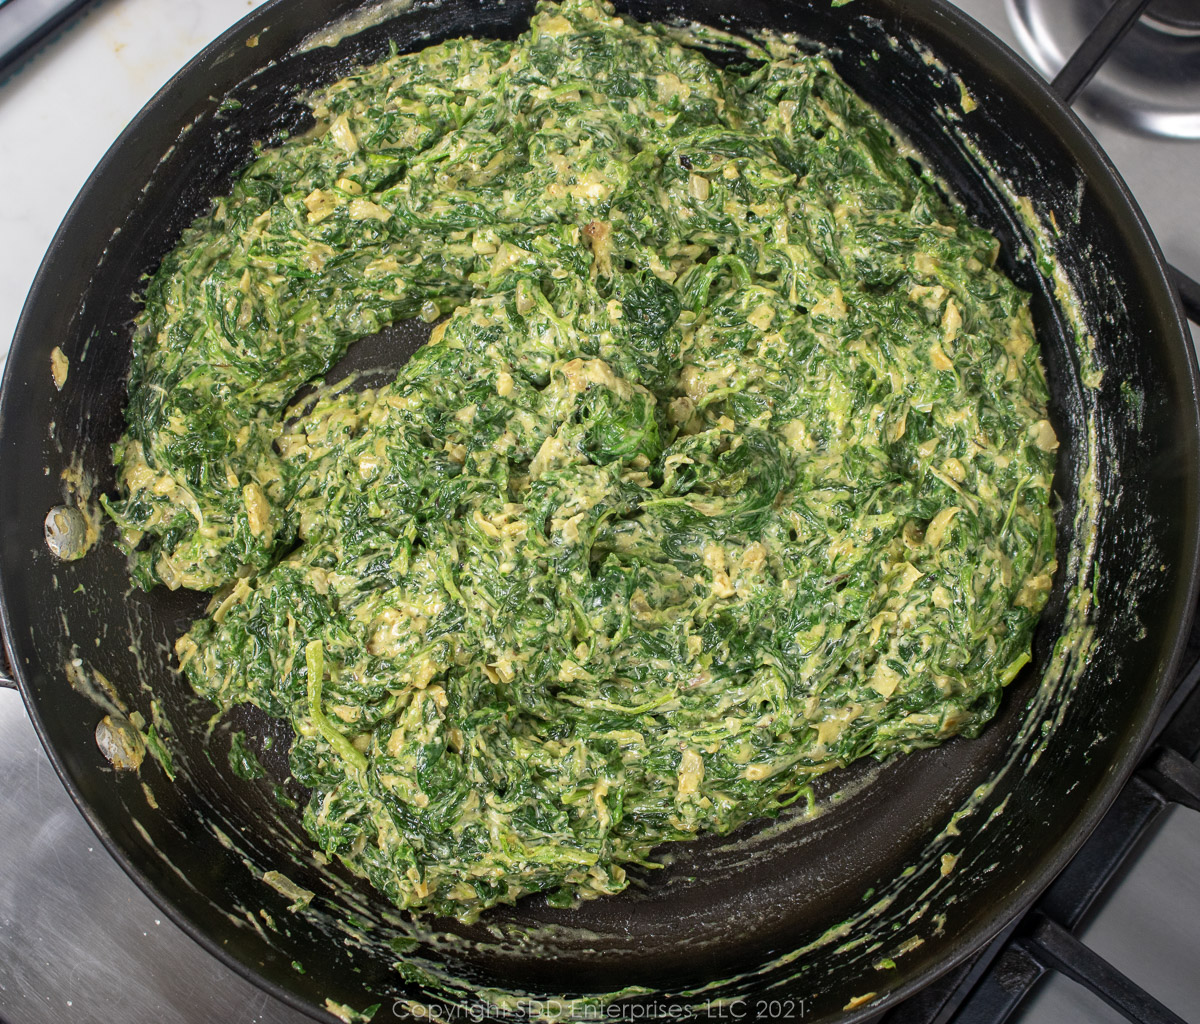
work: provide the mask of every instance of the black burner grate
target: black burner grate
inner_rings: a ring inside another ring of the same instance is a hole
[[[1193,762],[1200,748],[1200,615],[1194,618],[1179,681],[1150,750],[1090,839],[1027,915],[996,938],[985,950],[879,1019],[875,1024],[1000,1024],[1009,1020],[1037,984],[1049,971],[1058,971],[1089,988],[1128,1019],[1143,1024],[1187,1024],[1076,938],[1073,933],[1095,902],[1122,874],[1131,854],[1137,850],[1158,818],[1174,802],[1200,811],[1200,768]]]

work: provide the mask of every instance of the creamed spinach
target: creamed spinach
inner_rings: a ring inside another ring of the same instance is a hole
[[[116,452],[121,495],[109,502],[141,584],[213,590],[213,604],[176,647],[191,685],[223,708],[249,701],[293,725],[292,772],[312,790],[303,821],[324,852],[362,873],[400,906],[471,918],[487,907],[538,891],[559,902],[620,891],[657,845],[779,814],[816,774],[867,755],[881,758],[979,731],[1024,663],[1055,564],[1050,489],[1056,443],[1026,297],[994,266],[998,242],[942,197],[878,116],[849,90],[826,61],[774,40],[747,44],[721,68],[684,31],[622,20],[598,0],[545,4],[516,41],[453,40],[367,67],[309,97],[316,128],[259,153],[229,193],[193,224],[147,284],[135,336],[126,433]],[[359,338],[417,315],[437,324],[430,339],[386,386],[362,391],[344,382],[290,404]]]

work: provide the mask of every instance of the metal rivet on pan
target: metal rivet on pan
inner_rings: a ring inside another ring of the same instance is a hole
[[[44,524],[45,539],[48,549],[58,558],[64,560],[72,560],[82,557],[86,550],[87,534],[87,524],[82,513],[76,507],[66,506],[55,506],[47,514]]]
[[[145,745],[140,735],[130,722],[122,716],[105,715],[96,727],[95,738],[97,745],[108,761],[119,770],[137,770],[142,762],[145,752]]]

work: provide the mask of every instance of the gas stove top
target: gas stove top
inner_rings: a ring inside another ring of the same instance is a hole
[[[0,812],[0,1020],[13,1024],[120,1021],[124,1024],[225,1021],[293,1024],[308,1019],[263,993],[215,960],[165,917],[125,875],[96,840],[52,771],[15,692],[0,689],[0,775],[6,790]],[[1042,916],[1029,916],[985,954],[882,1019],[889,1024],[1015,1020],[1028,1024],[1111,1024],[1127,1019],[1067,975],[1097,977],[1133,1006],[1140,998],[1110,974],[1114,967],[1180,1016],[1165,1018],[1143,1004],[1140,1019],[1200,1021],[1200,875],[1195,869],[1200,842],[1200,815],[1167,800],[1188,798],[1185,766],[1169,760],[1154,764],[1128,787],[1104,825],[1040,905]],[[67,207],[112,139],[176,68],[261,0],[102,0],[43,40],[37,56],[9,68],[0,84],[0,134],[7,142],[0,175],[0,362],[38,263]],[[1200,122],[1200,1],[1153,0],[1147,20],[1133,26],[1075,106],[1127,180],[1171,262],[1200,279]],[[1056,75],[1110,0],[960,0],[959,6],[1025,55],[1047,75]],[[1200,743],[1199,698],[1175,718],[1174,748],[1193,758]],[[0,0],[0,29],[17,8],[69,13],[81,3],[70,0]],[[1111,871],[1119,875],[1093,911],[1080,913]],[[1184,666],[1185,687],[1200,675]]]
[[[1097,74],[1081,101],[1083,109],[1102,119],[1136,132],[1171,138],[1200,139],[1200,7],[1191,0],[1153,0]],[[1023,50],[1043,73],[1053,74],[1060,70],[1105,10],[1104,0],[1007,0],[1011,23]]]

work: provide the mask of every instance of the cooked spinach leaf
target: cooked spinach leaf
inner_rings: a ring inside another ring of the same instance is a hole
[[[828,768],[977,734],[1024,663],[1055,565],[1050,490],[1056,444],[1027,299],[994,265],[998,244],[914,170],[884,123],[820,58],[768,39],[722,70],[677,30],[620,19],[597,0],[544,5],[516,41],[452,40],[360,70],[310,97],[317,129],[260,152],[230,192],[192,225],[148,283],[136,332],[118,498],[109,502],[142,584],[213,590],[213,606],[176,647],[193,687],[223,708],[249,701],[293,725],[292,774],[312,791],[303,820],[323,851],[361,872],[400,906],[464,917],[535,891],[565,900],[621,891],[627,864],[649,864],[655,846],[779,813]],[[290,412],[289,402],[358,339],[401,317],[442,321],[391,383],[367,391],[328,386]]]

